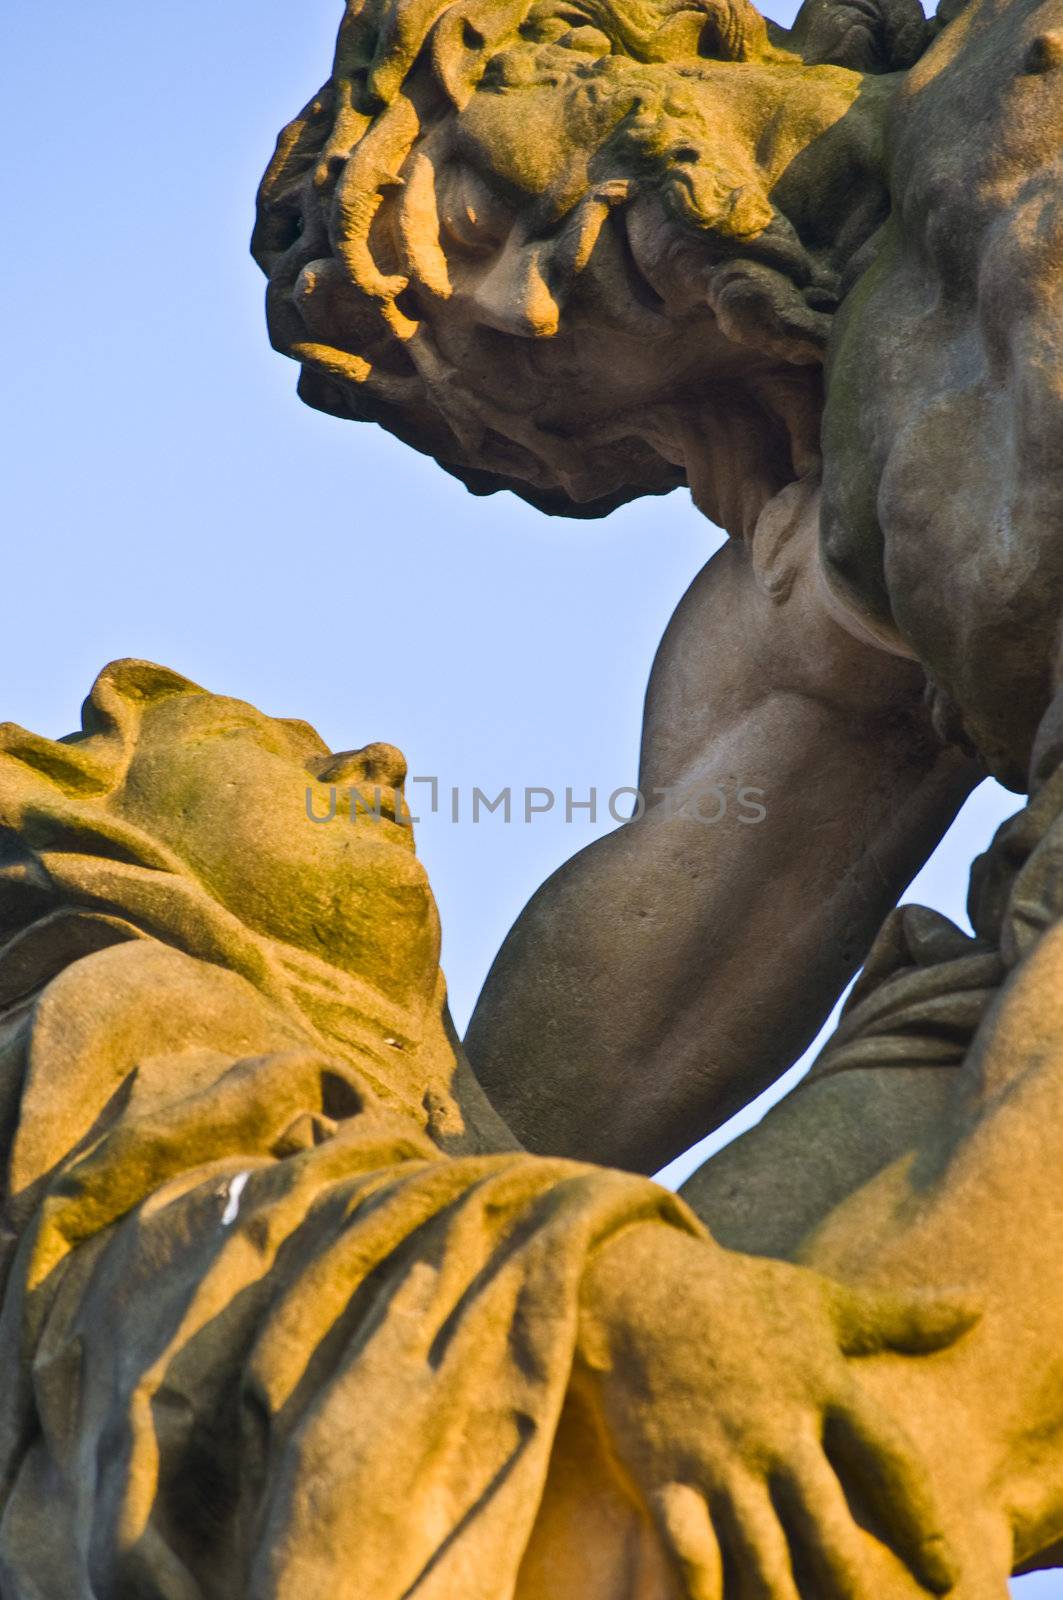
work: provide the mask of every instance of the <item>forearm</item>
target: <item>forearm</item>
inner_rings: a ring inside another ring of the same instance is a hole
[[[659,652],[647,700],[640,782],[647,813],[566,863],[535,895],[504,943],[478,1004],[466,1042],[473,1068],[516,1133],[529,1147],[651,1171],[724,1120],[781,1073],[808,1043],[863,956],[883,916],[944,831],[975,777],[964,758],[933,743],[920,705],[920,678],[911,667],[855,645],[799,595],[777,607],[752,583],[743,552],[728,549],[713,561],[684,598]],[[839,699],[815,692],[821,683],[842,685]],[[753,789],[764,816],[739,796]]]

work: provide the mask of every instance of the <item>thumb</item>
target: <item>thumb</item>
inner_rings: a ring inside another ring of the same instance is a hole
[[[929,1354],[950,1347],[966,1335],[982,1317],[981,1308],[961,1292],[855,1289],[833,1284],[829,1296],[831,1313],[840,1349],[848,1357],[861,1357],[889,1351],[907,1355]]]

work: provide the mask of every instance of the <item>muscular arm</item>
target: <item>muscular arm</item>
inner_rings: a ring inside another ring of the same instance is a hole
[[[479,1001],[466,1042],[474,1070],[517,1134],[529,1147],[651,1171],[727,1118],[781,1073],[806,1046],[862,957],[884,913],[939,839],[975,778],[969,764],[934,741],[921,707],[922,677],[917,668],[855,638],[835,620],[813,565],[815,502],[785,549],[795,580],[785,600],[769,593],[780,566],[762,550],[731,543],[710,561],[682,600],[660,647],[647,694],[640,777],[647,813],[565,863],[534,896],[502,946]],[[763,819],[738,799],[741,788],[762,790]]]

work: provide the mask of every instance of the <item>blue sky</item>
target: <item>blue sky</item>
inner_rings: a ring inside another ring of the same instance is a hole
[[[115,0],[90,8],[8,0],[0,30],[0,68],[14,165],[0,278],[6,311],[0,419],[5,443],[5,627],[0,638],[0,716],[52,735],[70,731],[96,670],[118,655],[145,655],[276,714],[306,717],[337,749],[384,738],[404,748],[416,773],[436,775],[444,786],[610,792],[634,781],[642,694],[656,642],[685,587],[722,538],[680,493],[628,507],[599,524],[546,519],[506,495],[478,501],[436,467],[376,429],[343,424],[303,408],[294,395],[295,368],[268,349],[259,276],[247,253],[255,188],[278,131],[327,75],[340,0],[186,0],[176,9]],[[444,955],[456,1016],[463,1022],[504,932],[542,878],[604,827],[556,814],[506,826],[498,816],[453,824],[444,810],[418,832],[444,917]],[[1016,801],[988,783],[974,797],[912,892],[961,918],[967,865]],[[1015,1585],[1023,1600],[1061,1594],[1063,1582],[1051,1576]]]

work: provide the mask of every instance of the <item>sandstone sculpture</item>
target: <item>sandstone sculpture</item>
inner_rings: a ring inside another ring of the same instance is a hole
[[[1058,655],[1059,155],[1063,105],[1061,0],[970,0],[928,23],[910,0],[809,0],[788,33],[739,0],[351,0],[331,82],[284,134],[263,188],[255,251],[270,276],[270,326],[312,405],[387,426],[483,492],[507,486],[548,511],[590,516],[682,482],[732,537],[677,608],[649,684],[640,786],[670,798],[563,867],[534,897],[498,956],[462,1052],[446,1013],[435,909],[404,818],[401,756],[382,744],[334,756],[305,724],[274,719],[141,661],[106,668],[69,740],[0,729],[0,1110],[8,1153],[3,1205],[0,1591],[22,1600],[232,1600],[759,1600],[1000,1599],[1011,1572],[1063,1561],[1061,1203],[1053,1166],[1063,1098],[1063,785]],[[986,770],[1031,798],[974,867],[970,936],[897,896]],[[800,1089],[693,1178],[677,1200],[641,1176],[727,1116],[792,1061],[862,962],[841,1026]],[[698,795],[734,772],[769,794],[762,827],[699,825]],[[348,794],[348,815],[315,825],[307,788]],[[360,814],[350,786],[383,790],[382,817]]]
[[[338,415],[379,420],[483,492],[507,486],[548,511],[599,515],[625,498],[687,482],[698,505],[733,536],[682,601],[661,647],[648,693],[639,787],[671,799],[566,865],[533,898],[496,960],[466,1041],[476,1073],[527,1147],[650,1171],[770,1082],[809,1040],[904,885],[986,770],[1036,800],[995,846],[972,886],[973,941],[916,907],[887,919],[837,1038],[800,1092],[690,1182],[688,1196],[722,1243],[875,1283],[966,1286],[984,1313],[972,1335],[889,1391],[946,1486],[960,1434],[983,1464],[955,1494],[983,1582],[1000,1587],[1007,1567],[1051,1556],[1061,1529],[1054,1467],[1032,1438],[1057,1426],[1051,1239],[1051,1113],[1018,1110],[1051,1091],[1054,827],[1063,716],[1059,688],[1060,249],[1058,164],[1063,34],[1058,5],[1001,0],[945,5],[932,22],[902,0],[811,0],[787,33],[744,4],[382,2],[348,7],[331,81],[284,134],[262,188],[256,254],[269,276],[273,342],[301,362],[303,399]],[[693,815],[701,790],[736,772],[772,796],[764,828],[700,830]],[[921,1379],[952,1362],[964,1423],[936,1412]],[[1005,1253],[972,1247],[997,1232],[992,1215],[1016,1228]],[[1033,1173],[1037,1204],[1019,1203],[1019,1166]],[[1012,1343],[1016,1291],[1027,1310]]]
[[[939,1594],[948,1588],[963,1530],[944,1538],[945,1507],[913,1442],[860,1372],[878,1354],[906,1367],[965,1343],[978,1309],[960,1298],[853,1290],[801,1268],[719,1249],[683,1203],[639,1176],[521,1153],[486,1103],[447,1027],[434,904],[401,818],[402,759],[387,745],[332,755],[306,724],[274,720],[144,662],[120,662],[101,674],[86,705],[82,734],[57,744],[8,725],[0,733],[2,1113],[9,1151],[4,1201],[0,1567],[5,1593],[20,1596],[472,1597],[678,1597],[719,1593],[722,1563],[705,1496],[729,1517],[722,1539],[781,1593],[791,1548],[827,1596],[852,1592],[851,1573],[916,1594],[907,1566]],[[383,786],[380,820],[354,807],[324,826],[308,821],[305,794]],[[841,1484],[864,1509],[865,1535],[848,1512]]]

